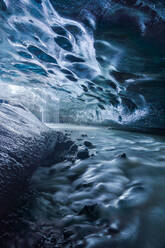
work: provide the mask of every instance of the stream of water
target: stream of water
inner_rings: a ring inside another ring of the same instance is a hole
[[[39,193],[32,205],[30,210],[30,215],[34,222],[40,220],[48,220],[52,223],[61,223],[65,238],[65,242],[61,246],[57,243],[51,246],[49,242],[51,238],[44,243],[43,247],[71,247],[94,248],[110,247],[124,248],[128,247],[145,248],[165,248],[164,232],[165,224],[164,210],[165,204],[165,139],[164,137],[100,128],[92,128],[83,126],[63,125],[51,125],[51,127],[65,132],[81,147],[85,147],[84,142],[88,141],[93,144],[90,148],[90,158],[82,160],[78,159],[73,163],[68,161],[60,163],[48,168],[39,168],[33,178],[33,184]]]

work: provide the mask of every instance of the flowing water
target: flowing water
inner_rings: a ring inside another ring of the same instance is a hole
[[[44,238],[37,240],[37,238],[28,246],[29,239],[31,240],[34,234],[26,239],[25,243],[21,243],[23,247],[38,247],[51,248],[55,247],[100,248],[105,247],[109,248],[113,247],[120,248],[165,248],[165,242],[164,236],[165,222],[164,210],[165,204],[165,137],[108,129],[69,125],[51,125],[51,127],[64,132],[73,139],[80,148],[84,149],[84,142],[87,141],[93,143],[89,150],[90,154],[89,158],[82,160],[78,159],[74,162],[65,161],[47,168],[39,168],[33,177],[33,186],[38,192],[27,211],[28,212],[26,221],[30,220],[33,224],[31,229],[33,234],[34,230],[33,223],[41,222],[40,226],[35,233],[40,232],[45,235]],[[27,237],[24,232],[23,240]],[[18,248],[20,243],[17,241]]]

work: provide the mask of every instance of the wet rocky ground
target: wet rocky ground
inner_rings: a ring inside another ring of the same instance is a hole
[[[100,248],[104,247],[111,248],[143,248],[148,247],[155,248],[164,248],[165,244],[164,234],[165,222],[164,210],[165,202],[165,198],[164,194],[165,184],[164,178],[165,174],[165,138],[158,136],[97,128],[58,125],[53,127],[62,131],[75,142],[73,146],[74,155],[69,157],[64,161],[48,167],[40,167],[33,176],[31,186],[25,197],[23,206],[12,214],[0,222],[1,235],[0,239],[1,247],[8,248],[17,248],[21,247],[34,248],[72,248]]]

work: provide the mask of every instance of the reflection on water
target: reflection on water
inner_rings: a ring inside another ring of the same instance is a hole
[[[53,127],[62,130],[76,142],[80,146],[84,147],[84,141],[90,141],[93,145],[89,150],[91,157],[84,160],[78,160],[74,163],[66,161],[55,165],[49,168],[39,168],[33,178],[33,186],[36,187],[39,193],[32,205],[30,210],[31,216],[36,221],[40,219],[61,222],[64,228],[65,243],[61,246],[43,246],[46,247],[84,247],[88,248],[117,247],[127,248],[131,247],[142,248],[165,248],[164,232],[165,226],[165,217],[164,213],[165,199],[165,138],[157,136],[96,128],[92,128],[77,126],[71,126],[67,127],[58,125]]]

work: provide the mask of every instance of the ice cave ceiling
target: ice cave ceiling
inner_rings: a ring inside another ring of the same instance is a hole
[[[26,106],[41,119],[46,122],[63,122],[110,125],[147,127],[164,129],[165,121],[165,85],[164,80],[165,72],[164,68],[165,60],[165,10],[163,1],[142,1],[106,0],[102,1],[94,0],[87,1],[37,0],[0,0],[0,7],[0,95],[1,101],[10,100],[18,101]]]

